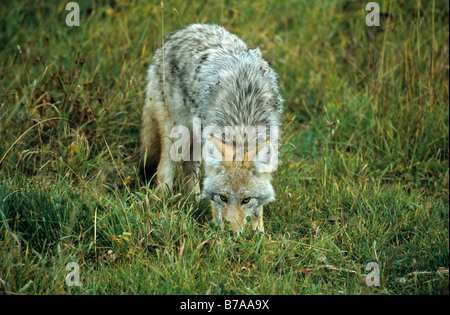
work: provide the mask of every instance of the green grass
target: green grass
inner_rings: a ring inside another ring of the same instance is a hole
[[[448,79],[449,5],[447,1],[380,1],[382,29],[365,26],[366,11],[361,1],[267,1],[167,2],[150,4],[146,1],[80,1],[80,27],[65,26],[65,2],[23,1],[1,4],[0,25],[0,294],[369,294],[449,294],[449,89]],[[137,182],[137,146],[146,71],[163,34],[195,22],[219,23],[246,40],[251,47],[259,46],[280,77],[285,102],[285,124],[280,167],[273,181],[278,200],[265,208],[265,235],[245,231],[241,237],[233,237],[210,224],[211,214],[207,203],[197,204],[180,186],[179,180],[172,194],[162,196]],[[79,264],[82,287],[67,286],[65,265],[71,261]],[[365,280],[369,262],[380,264],[380,287],[367,287]]]

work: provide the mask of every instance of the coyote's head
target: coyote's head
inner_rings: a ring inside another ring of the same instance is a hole
[[[277,150],[268,140],[252,149],[246,151],[242,160],[236,159],[236,151],[234,146],[229,146],[216,138],[210,136],[207,141],[219,154],[215,154],[215,158],[205,159],[205,174],[203,185],[202,198],[210,199],[213,213],[214,220],[223,228],[227,222],[233,231],[239,233],[247,222],[251,222],[253,229],[263,232],[263,206],[276,198],[271,184],[271,172],[275,168],[268,167],[267,154],[278,154]]]

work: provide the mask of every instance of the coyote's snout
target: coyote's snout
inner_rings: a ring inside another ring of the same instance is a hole
[[[244,42],[221,27],[214,25],[195,24],[167,35],[163,46],[156,51],[149,70],[141,132],[141,170],[144,178],[149,179],[156,173],[157,184],[171,187],[173,180],[173,168],[175,160],[183,160],[183,178],[194,191],[196,195],[210,200],[214,219],[223,228],[227,222],[234,231],[239,232],[249,220],[255,230],[263,231],[263,205],[275,199],[271,181],[271,174],[276,168],[278,157],[279,128],[283,101],[279,91],[277,76],[262,57],[259,49],[248,49]],[[196,121],[201,121],[201,126],[196,125]]]

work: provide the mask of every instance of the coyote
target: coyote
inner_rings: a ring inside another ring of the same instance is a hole
[[[262,57],[260,49],[249,49],[243,41],[220,26],[209,24],[194,24],[166,35],[161,47],[156,51],[149,69],[140,136],[140,165],[142,178],[149,180],[155,173],[158,186],[172,187],[174,162],[182,159],[183,179],[199,198],[211,200],[213,218],[223,229],[225,221],[229,223],[232,230],[239,233],[247,222],[251,222],[253,229],[263,232],[263,206],[276,198],[271,183],[272,173],[276,168],[283,99],[280,93],[277,76]],[[184,152],[180,153],[175,143],[181,143]]]

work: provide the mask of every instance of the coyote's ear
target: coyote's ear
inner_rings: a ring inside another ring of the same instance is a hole
[[[249,151],[245,153],[245,157],[244,162],[247,163],[250,161],[254,161],[258,159],[257,158],[258,154],[261,154],[266,146],[270,144],[270,140],[266,140],[266,141],[259,145],[251,149],[249,149]]]
[[[220,157],[221,160],[228,161],[232,161],[233,159],[233,146],[230,146],[218,139],[210,135],[208,138],[209,142],[213,145],[215,151],[212,155],[216,158]]]
[[[208,136],[205,140],[203,151],[203,159],[205,167],[205,171],[208,176],[213,176],[218,174],[223,171],[223,165],[224,157],[222,153],[224,150],[222,142],[216,138],[212,136]]]
[[[275,171],[277,167],[278,161],[278,151],[272,143],[268,140],[247,152],[245,158],[245,163],[253,162],[256,168],[259,173],[269,173]]]

